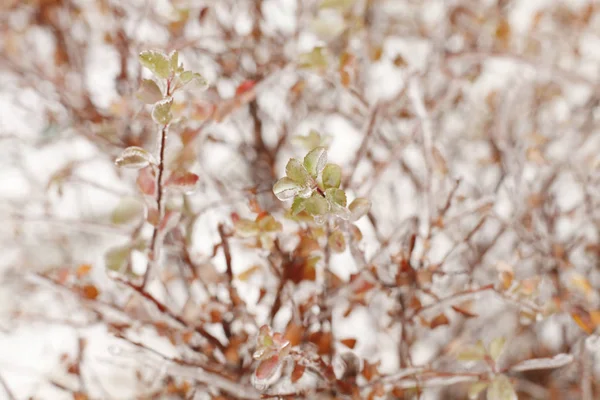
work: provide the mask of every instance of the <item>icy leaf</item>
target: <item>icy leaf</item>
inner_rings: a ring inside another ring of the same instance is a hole
[[[486,350],[482,342],[480,340],[476,345],[467,347],[459,353],[457,359],[460,361],[479,361],[484,359],[486,355]]]
[[[124,224],[140,219],[142,216],[144,211],[144,207],[142,203],[138,200],[134,198],[130,197],[123,197],[120,201],[116,208],[112,211],[111,220],[113,224]]]
[[[277,368],[279,364],[279,356],[275,355],[275,356],[261,362],[257,368],[255,374],[258,379],[266,379],[274,374],[275,374]]]
[[[505,342],[506,341],[504,337],[499,337],[492,340],[489,346],[489,353],[491,357],[494,361],[497,361],[504,348]]]
[[[156,186],[156,182],[154,173],[152,167],[146,167],[139,170],[137,179],[136,180],[137,185],[141,192],[146,195],[153,196],[155,195]]]
[[[291,382],[294,383],[301,379],[304,374],[306,368],[305,366],[298,363],[296,363],[293,370],[291,374]]]
[[[326,214],[329,210],[329,204],[326,199],[319,194],[315,192],[310,198],[306,199],[305,203],[305,207],[306,211],[312,215],[322,215]]]
[[[356,221],[369,212],[371,206],[371,202],[367,199],[363,198],[357,198],[349,205],[349,209],[351,213],[351,220]]]
[[[278,199],[282,201],[287,200],[293,197],[301,190],[301,186],[288,177],[285,177],[278,180],[273,187],[273,192]]]
[[[184,71],[179,75],[179,79],[185,84],[186,84],[191,81],[194,77],[194,73],[191,71]]]
[[[342,189],[331,188],[326,190],[325,194],[328,201],[332,203],[341,207],[345,207],[347,202],[345,193]]]
[[[488,387],[488,383],[486,382],[476,382],[472,384],[471,385],[468,392],[468,396],[469,400],[476,400],[479,396],[480,393]]]
[[[487,390],[487,400],[517,400],[517,396],[512,384],[509,379],[506,375],[501,374],[496,376],[492,382],[489,386]]]
[[[341,253],[345,251],[346,247],[346,242],[343,233],[339,230],[335,230],[337,231],[332,232],[328,239],[328,244],[330,249],[335,253]]]
[[[305,199],[301,197],[296,197],[293,202],[291,209],[292,215],[296,216],[297,215],[305,209]]]
[[[325,188],[339,188],[341,181],[341,167],[335,164],[327,164],[323,170],[322,179],[323,184]]]
[[[281,231],[282,227],[281,223],[280,223],[271,215],[267,215],[257,218],[258,226],[261,232],[276,232]]]
[[[154,105],[152,112],[152,117],[155,123],[162,125],[166,125],[172,120],[173,116],[170,111],[173,104],[173,98],[169,97],[158,102]]]
[[[569,364],[574,361],[574,357],[570,354],[562,353],[550,358],[544,358],[532,359],[526,360],[515,365],[510,368],[511,371],[522,371],[533,370],[550,369],[559,368]]]
[[[287,177],[301,186],[307,186],[309,181],[310,177],[307,171],[303,165],[296,159],[292,158],[288,162],[286,166],[286,173]]]
[[[178,58],[179,54],[177,50],[174,50],[169,54],[170,66],[171,71],[177,71],[179,67],[178,62]]]
[[[320,172],[324,169],[327,162],[327,152],[325,147],[317,147],[309,152],[304,159],[304,166],[310,175],[316,178]]]
[[[125,168],[138,169],[143,168],[151,164],[156,164],[155,158],[148,152],[144,149],[136,146],[132,146],[123,150],[120,156],[116,159],[115,164],[116,166]]]
[[[108,251],[105,256],[105,262],[107,270],[116,271],[121,271],[125,266],[128,260],[129,256],[131,250],[129,246],[122,246],[113,248]]]
[[[179,191],[185,194],[190,194],[197,190],[199,183],[199,176],[193,173],[184,171],[174,171],[166,182],[165,185],[172,189]]]
[[[170,61],[168,57],[163,53],[158,51],[152,50],[147,50],[141,52],[139,56],[140,63],[158,77],[163,78],[168,78],[171,72]]]
[[[234,225],[235,232],[238,236],[246,238],[251,237],[255,237],[260,231],[257,222],[246,219],[239,219]]]
[[[163,95],[160,89],[157,84],[153,80],[149,79],[143,79],[139,89],[136,94],[136,97],[141,101],[146,104],[153,104],[163,99]]]

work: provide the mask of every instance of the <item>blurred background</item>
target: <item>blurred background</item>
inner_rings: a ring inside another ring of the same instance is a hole
[[[350,349],[337,341],[353,336],[351,350],[360,362],[356,398],[465,399],[478,374],[507,373],[519,399],[600,399],[600,266],[600,96],[600,3],[593,0],[188,0],[2,0],[0,12],[0,399],[65,399],[236,398],[240,388],[216,390],[190,368],[179,371],[148,348],[173,357],[195,351],[184,339],[160,331],[155,313],[125,282],[138,282],[150,263],[147,245],[154,229],[147,219],[153,196],[142,195],[151,176],[114,166],[123,149],[135,145],[157,155],[161,133],[140,96],[140,82],[153,76],[137,59],[142,50],[177,51],[185,69],[200,73],[210,83],[207,91],[187,90],[176,93],[165,155],[167,169],[191,171],[200,178],[195,192],[166,198],[181,213],[176,229],[165,236],[159,276],[147,290],[186,321],[214,323],[213,310],[231,312],[220,290],[229,267],[233,269],[237,288],[249,311],[241,322],[238,369],[230,371],[250,398],[261,398],[250,384],[253,339],[262,323],[288,335],[299,306],[336,276],[342,286],[316,314],[302,319],[305,329],[332,333],[331,363]],[[371,212],[357,223],[362,235],[360,245],[331,256],[327,267],[319,265],[315,280],[287,286],[280,312],[268,315],[281,287],[270,269],[273,253],[230,238],[231,261],[224,257],[222,227],[239,216],[254,219],[256,208],[273,214],[284,223],[278,237],[285,252],[294,250],[297,225],[282,217],[289,206],[274,198],[271,189],[290,157],[302,157],[316,145],[326,145],[330,161],[341,165],[348,196],[370,198]],[[501,355],[493,364],[457,357],[480,339],[487,347],[502,338]],[[295,393],[297,386],[282,377],[268,393]],[[353,398],[348,394],[322,391],[297,398]],[[357,276],[374,286],[358,299]],[[521,361],[543,357],[541,365],[510,369]],[[484,385],[472,398],[507,399],[515,397],[492,397]],[[145,348],[130,345],[143,338]],[[421,367],[424,375],[406,372]]]

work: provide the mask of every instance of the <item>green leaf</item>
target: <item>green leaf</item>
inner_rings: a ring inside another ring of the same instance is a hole
[[[296,197],[293,202],[291,209],[292,215],[295,216],[297,215],[305,209],[305,201],[307,200],[301,197]]]
[[[141,101],[146,104],[153,104],[163,99],[163,95],[160,88],[153,80],[149,79],[143,79],[139,89],[137,92],[136,97]]]
[[[178,58],[179,54],[177,50],[175,50],[171,52],[169,56],[170,61],[170,65],[171,71],[177,71],[179,67],[178,62]]]
[[[115,161],[115,165],[123,168],[140,169],[146,167],[151,164],[156,164],[155,158],[148,152],[144,149],[136,146],[132,146],[123,150],[121,154]]]
[[[349,8],[354,4],[356,0],[323,0],[319,8],[322,9],[336,9],[341,11],[345,10]]]
[[[487,388],[489,384],[488,382],[474,382],[470,387],[468,392],[468,396],[469,400],[476,400],[481,392]]]
[[[130,246],[120,246],[110,249],[105,255],[105,264],[107,269],[113,271],[122,271],[125,267],[128,261],[130,252],[131,250]]]
[[[193,87],[201,90],[205,90],[209,88],[209,83],[207,79],[202,75],[199,73],[193,73],[192,80]]]
[[[254,221],[242,218],[235,223],[234,227],[236,235],[240,236],[245,238],[254,237],[258,234],[260,230],[257,223]]]
[[[517,396],[512,384],[509,379],[506,375],[501,374],[497,375],[489,386],[487,392],[487,400],[517,400]]]
[[[144,205],[140,201],[135,198],[129,197],[125,197],[120,200],[117,206],[113,211],[111,216],[111,220],[113,224],[126,224],[135,220],[139,220],[143,217],[144,209]]]
[[[173,99],[174,98],[170,97],[157,102],[154,106],[152,113],[152,117],[155,123],[162,125],[166,125],[172,120],[173,116],[170,111],[173,103]]]
[[[345,251],[346,247],[346,243],[344,235],[342,231],[338,230],[336,230],[329,235],[328,242],[329,247],[333,252],[337,253],[341,253]]]
[[[329,210],[329,204],[327,200],[318,193],[316,191],[310,198],[306,199],[305,203],[305,207],[306,211],[312,215],[325,215]]]
[[[486,355],[486,350],[482,342],[478,341],[476,345],[467,347],[459,353],[457,359],[460,361],[480,361],[484,359]]]
[[[324,51],[324,47],[315,47],[311,52],[302,54],[299,57],[299,67],[302,68],[325,69],[327,66],[327,60]]]
[[[492,340],[489,346],[489,353],[494,362],[498,359],[502,352],[506,341],[504,337],[499,337]]]
[[[301,186],[288,177],[284,177],[277,181],[273,187],[273,192],[278,199],[282,201],[287,200],[293,197],[301,190]]]
[[[139,56],[140,63],[145,67],[149,69],[153,74],[160,78],[167,78],[171,75],[170,61],[168,57],[163,53],[159,51],[151,50],[147,50],[141,52]]]
[[[194,77],[194,73],[191,71],[184,71],[179,75],[179,79],[185,84],[186,84],[191,81]]]
[[[342,207],[346,207],[347,201],[345,192],[343,190],[335,188],[330,188],[325,191],[326,198],[331,202]]]
[[[317,147],[309,152],[304,159],[304,166],[311,176],[316,178],[318,175],[324,168],[327,162],[327,152],[325,147]]]
[[[300,186],[308,186],[311,178],[309,174],[303,165],[296,159],[292,158],[288,162],[286,166],[286,174],[288,178],[295,182]]]
[[[267,215],[257,220],[258,226],[261,232],[276,232],[281,231],[282,227],[281,223],[276,220],[272,215]]]
[[[368,213],[371,207],[371,203],[368,199],[362,198],[357,198],[350,204],[349,208],[351,215],[350,220],[355,221],[359,219]]]
[[[339,188],[341,181],[341,167],[335,164],[327,164],[323,170],[322,179],[323,184],[325,188]]]
[[[330,139],[330,136],[327,135],[323,136],[318,132],[312,129],[305,137],[300,135],[296,136],[292,139],[295,144],[304,147],[307,151],[319,146],[328,147],[326,146]]]

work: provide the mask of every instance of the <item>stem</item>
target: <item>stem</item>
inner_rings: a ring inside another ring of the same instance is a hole
[[[157,224],[154,228],[150,246],[151,253],[150,262],[144,274],[143,280],[141,288],[145,290],[152,268],[159,256],[158,239],[159,229],[163,216],[163,206],[162,202],[163,198],[164,157],[165,153],[168,124],[165,124],[162,128],[160,134],[159,148],[158,165],[158,172],[156,181],[157,195],[157,206],[159,218]],[[169,77],[167,84],[165,98],[171,95],[171,80]]]

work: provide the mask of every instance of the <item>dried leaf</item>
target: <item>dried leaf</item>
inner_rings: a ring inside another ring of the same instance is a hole
[[[429,324],[431,329],[434,329],[439,326],[448,325],[450,322],[446,315],[443,313],[441,313],[435,317]]]
[[[81,291],[84,298],[91,300],[92,300],[96,299],[99,295],[99,291],[96,286],[90,284],[82,287]]]
[[[301,379],[304,374],[306,368],[305,366],[298,363],[296,363],[293,370],[291,374],[291,382],[294,383]]]
[[[357,340],[353,338],[346,338],[348,339],[344,339],[340,340],[341,343],[347,347],[353,350],[356,344]]]

